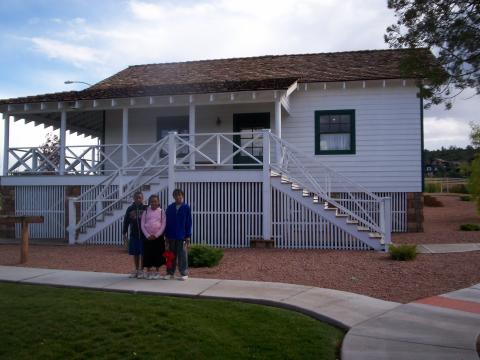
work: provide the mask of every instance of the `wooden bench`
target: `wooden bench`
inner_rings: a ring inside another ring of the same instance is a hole
[[[274,240],[272,239],[253,239],[251,240],[250,241],[250,247],[255,248],[274,248]]]
[[[21,240],[21,245],[20,264],[27,262],[28,258],[29,233],[29,229],[28,225],[31,223],[44,223],[44,216],[15,216],[7,215],[5,216],[0,216],[0,224],[8,224],[21,223],[21,231],[22,235]]]

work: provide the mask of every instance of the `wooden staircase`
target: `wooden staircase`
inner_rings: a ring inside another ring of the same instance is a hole
[[[286,176],[272,170],[270,173],[272,187],[282,192],[287,194],[306,207],[319,215],[326,220],[333,223],[344,231],[351,235],[358,240],[368,245],[372,250],[383,251],[387,250],[385,241],[382,234],[373,231],[368,227],[360,225],[358,220],[353,218],[349,215],[341,212],[338,208],[330,203],[320,201],[319,197],[309,190],[292,181]]]

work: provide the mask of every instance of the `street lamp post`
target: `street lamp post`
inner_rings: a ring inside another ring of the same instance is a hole
[[[93,85],[82,81],[74,81],[68,80],[63,83],[65,84],[70,84],[79,83],[84,84],[86,85],[91,86]]]

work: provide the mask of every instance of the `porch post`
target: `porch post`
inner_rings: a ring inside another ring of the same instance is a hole
[[[270,179],[271,181],[270,172],[270,138],[269,134],[270,130],[264,130],[263,135],[263,174],[262,195],[263,213],[262,230],[262,234],[263,240],[270,240],[271,238],[271,192]]]
[[[8,175],[8,171],[9,149],[9,134],[10,122],[10,118],[9,114],[3,114],[4,120],[4,138],[3,169],[3,176],[7,176]]]
[[[196,131],[195,127],[196,123],[196,108],[195,104],[190,103],[189,108],[189,129],[190,137],[189,141],[192,147],[196,146],[195,145],[195,136],[194,136]],[[190,169],[193,170],[195,169],[195,152],[191,154],[189,159]],[[191,147],[189,152],[192,152],[192,148]]]
[[[177,134],[177,132],[169,132],[168,137],[168,192],[169,192],[168,196],[169,200],[172,195],[175,188],[175,174],[176,154],[176,145],[175,141],[176,141],[175,137]]]
[[[67,113],[64,109],[61,113],[60,132],[60,147],[59,172],[60,176],[65,174],[65,157],[66,149],[65,151],[66,139],[66,131]]]
[[[281,138],[282,131],[281,130],[281,103],[279,100],[275,100],[275,135],[279,138]],[[279,162],[280,160],[281,154],[280,143],[277,143],[276,150],[275,155],[276,153],[276,161]]]
[[[129,117],[128,108],[123,108],[122,125],[122,167],[126,166],[126,165],[128,161],[128,125]]]

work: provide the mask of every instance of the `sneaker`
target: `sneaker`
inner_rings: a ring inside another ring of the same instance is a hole
[[[135,276],[139,279],[144,279],[145,277],[145,275],[143,271],[142,270],[138,270],[137,272],[137,276]]]
[[[167,274],[162,278],[165,280],[169,280],[173,279],[173,275]]]
[[[135,270],[133,271],[129,274],[129,278],[137,278],[138,274],[139,273]]]
[[[177,280],[184,281],[188,279],[188,275],[183,275],[179,277],[177,277]]]
[[[158,272],[154,272],[151,276],[151,279],[156,280],[158,280],[160,278],[160,274],[159,276]]]

